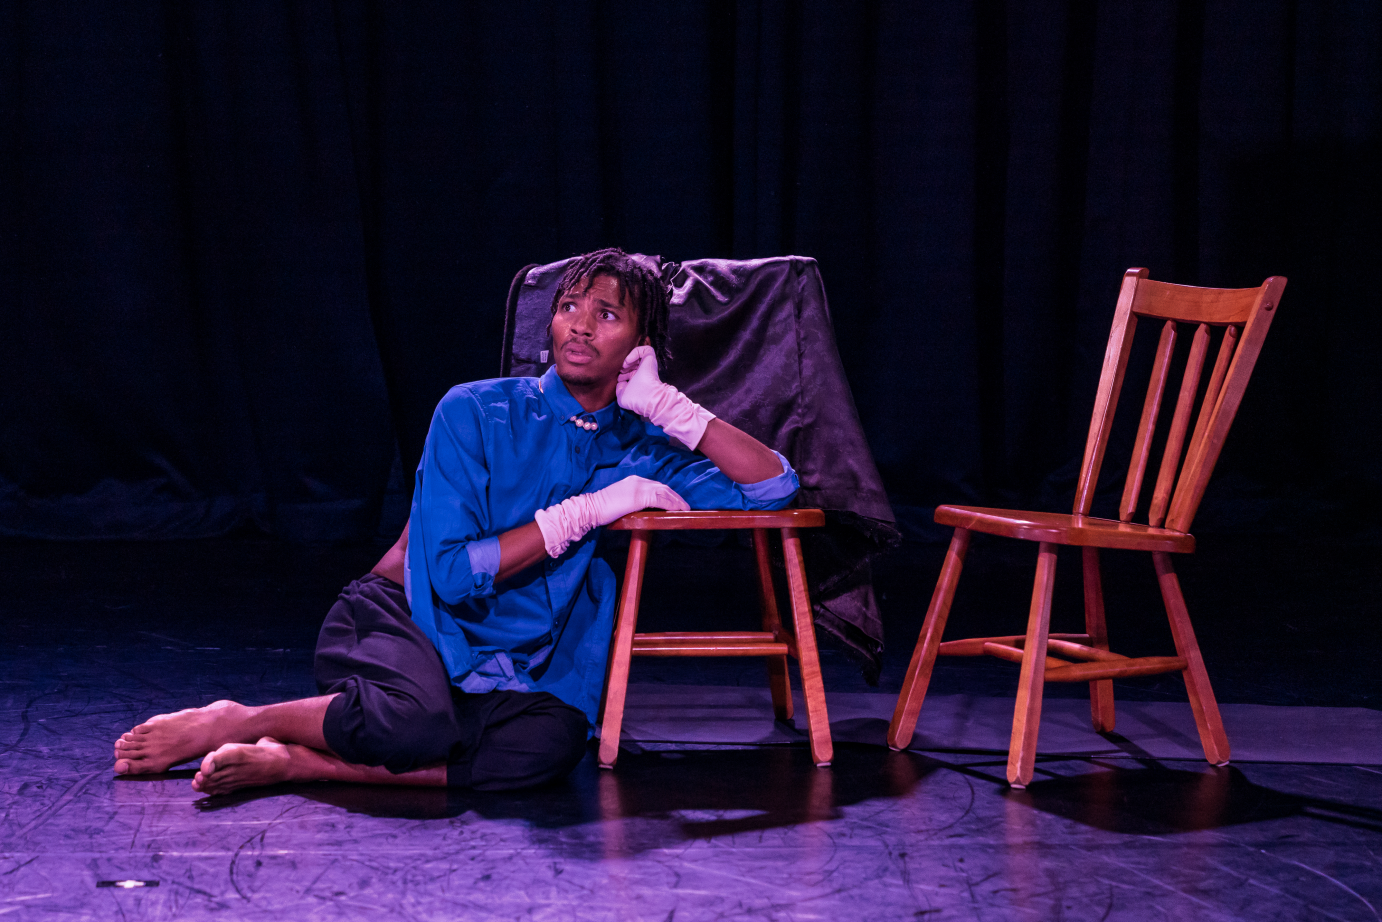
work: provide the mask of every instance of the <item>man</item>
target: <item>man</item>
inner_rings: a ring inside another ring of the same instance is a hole
[[[227,701],[151,718],[115,742],[116,773],[151,773],[205,754],[192,786],[208,795],[295,779],[505,789],[540,783],[565,775],[581,758],[597,714],[617,596],[615,574],[594,552],[600,526],[643,508],[782,508],[796,495],[797,477],[783,457],[700,407],[659,379],[659,359],[667,360],[668,291],[659,277],[618,249],[581,256],[564,274],[553,301],[551,327],[554,367],[540,378],[493,379],[452,388],[435,412],[418,471],[409,527],[370,574],[346,587],[323,625],[316,654],[317,697],[254,708]]]

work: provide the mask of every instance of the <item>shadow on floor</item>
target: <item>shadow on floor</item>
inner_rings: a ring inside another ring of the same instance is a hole
[[[1294,817],[1305,817],[1374,832],[1382,832],[1382,810],[1340,801],[1282,792],[1249,781],[1238,767],[1201,764],[1195,769],[1173,768],[1151,759],[1140,759],[1137,766],[1109,764],[1108,760],[1037,756],[1036,779],[1023,791],[1004,789],[1003,796],[1007,803],[1021,805],[1093,828],[1121,834],[1154,836],[1200,831]],[[932,770],[943,767],[1006,789],[1004,760],[997,759],[988,763],[955,764],[932,761]],[[1065,772],[1052,771],[1045,766],[1053,766]]]
[[[487,820],[517,819],[537,828],[556,829],[615,819],[672,820],[687,840],[793,826],[840,817],[840,808],[869,800],[906,797],[939,763],[920,754],[866,746],[839,746],[831,769],[816,769],[805,746],[622,752],[616,770],[599,770],[592,751],[568,778],[545,787],[513,792],[487,792],[324,783],[270,786],[197,801],[200,810],[213,812],[268,797],[295,795],[369,816],[408,819],[455,818],[472,812]]]
[[[915,753],[848,744],[839,746],[831,769],[816,769],[803,746],[623,752],[615,771],[600,771],[591,753],[566,780],[541,788],[505,793],[335,784],[281,785],[198,801],[200,810],[214,812],[267,797],[296,796],[368,816],[415,820],[457,818],[472,814],[482,820],[517,820],[532,828],[558,831],[619,820],[650,820],[613,845],[615,852],[631,854],[688,841],[791,828],[842,817],[844,808],[867,802],[912,800],[932,774],[947,774],[1002,795],[1004,822],[1013,822],[1013,807],[1024,807],[1107,832],[1154,836],[1207,830],[1292,817],[1305,817],[1382,833],[1382,810],[1279,791],[1250,782],[1236,767],[1173,768],[1147,759],[1129,766],[1096,759],[1039,759],[1038,778],[1024,791],[1007,790],[1001,760],[945,761]],[[606,855],[611,847],[608,834],[590,838],[576,833],[566,839],[579,852],[596,838]]]
[[[1109,832],[1137,835],[1160,835],[1196,831],[1301,816],[1382,833],[1382,810],[1325,799],[1285,793],[1250,782],[1238,768],[1205,766],[1197,770],[1174,769],[1151,763],[1138,768],[1112,767],[1077,775],[1036,780],[1024,791],[1009,791],[1006,797],[1045,812]]]

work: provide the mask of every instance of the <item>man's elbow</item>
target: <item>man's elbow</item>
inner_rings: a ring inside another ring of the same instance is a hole
[[[783,509],[789,507],[795,499],[797,492],[795,490],[790,493],[778,499],[761,501],[754,507],[766,511],[774,511]]]
[[[769,511],[783,509],[790,505],[795,498],[800,488],[799,478],[786,457],[777,452],[773,452],[782,469],[776,475],[760,482],[740,486],[740,490],[750,508]]]

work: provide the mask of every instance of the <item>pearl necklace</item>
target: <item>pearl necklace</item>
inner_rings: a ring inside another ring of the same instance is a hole
[[[599,423],[594,420],[583,420],[577,415],[568,416],[568,421],[587,431],[596,431],[599,427]],[[545,388],[542,383],[542,379],[538,377],[539,391],[545,393]]]

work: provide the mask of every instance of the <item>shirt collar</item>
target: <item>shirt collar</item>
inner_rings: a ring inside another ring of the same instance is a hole
[[[554,364],[540,377],[540,387],[545,398],[555,411],[557,416],[564,421],[573,416],[592,418],[602,427],[610,426],[618,417],[621,411],[616,401],[601,409],[593,412],[586,411],[570,393],[565,384],[560,378]]]

